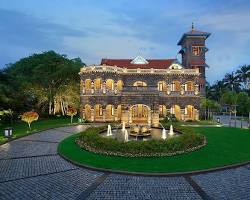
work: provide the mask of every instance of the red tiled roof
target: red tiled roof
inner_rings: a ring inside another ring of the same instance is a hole
[[[130,62],[134,59],[103,59],[102,58],[101,65],[106,65],[115,66],[123,68],[135,69],[139,68],[148,69],[152,68],[159,69],[165,69],[169,67],[176,59],[147,59],[148,64],[133,64]]]

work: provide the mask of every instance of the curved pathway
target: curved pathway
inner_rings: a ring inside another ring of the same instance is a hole
[[[27,200],[32,199],[86,199],[90,200],[99,199],[109,200],[136,199],[144,200],[155,199],[160,199],[164,200],[169,199],[188,199],[192,200],[197,199],[231,199],[235,200],[240,199],[250,199],[250,165],[222,171],[190,176],[162,177],[152,177],[123,175],[93,171],[75,166],[61,158],[57,153],[57,146],[59,142],[73,133],[83,130],[88,126],[80,125],[78,126],[56,128],[34,134],[11,142],[0,146],[0,199],[6,200],[21,199]]]

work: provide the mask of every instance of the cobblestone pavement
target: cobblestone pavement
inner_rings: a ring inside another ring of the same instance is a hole
[[[159,199],[193,199],[217,199],[221,200],[226,199],[230,199],[234,200],[241,199],[250,199],[250,165],[221,171],[189,176],[163,177],[153,177],[122,175],[93,171],[77,167],[61,158],[57,153],[57,144],[63,139],[74,133],[85,129],[86,126],[65,127],[57,128],[44,131],[16,140],[4,145],[0,146],[0,200],[17,199],[25,200],[34,199],[66,199],[111,200],[136,199],[140,200]]]

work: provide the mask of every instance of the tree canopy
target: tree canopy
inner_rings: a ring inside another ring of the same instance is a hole
[[[66,55],[61,55],[53,51],[47,51],[39,54],[34,54],[28,57],[21,59],[15,63],[7,65],[0,73],[0,101],[1,109],[5,109],[12,108],[14,111],[21,112],[28,110],[37,109],[42,112],[50,114],[55,114],[55,110],[56,106],[60,107],[63,105],[60,101],[64,101],[64,107],[70,104],[76,104],[79,99],[79,69],[85,65],[80,58],[69,59]],[[58,102],[58,96],[63,96]],[[56,109],[59,112],[63,109]],[[67,97],[71,93],[71,98]],[[76,99],[72,99],[73,96]]]

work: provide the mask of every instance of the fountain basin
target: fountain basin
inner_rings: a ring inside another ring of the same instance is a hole
[[[135,132],[134,129],[131,129],[132,127],[127,126],[126,129],[128,132],[128,139],[127,141],[146,140],[146,141],[151,140],[162,140],[162,130],[164,129],[157,127],[150,127],[150,130],[147,132]],[[119,141],[125,141],[125,136],[124,132],[122,128],[112,128],[112,136],[109,136],[109,138],[112,138]],[[177,137],[182,134],[182,133],[176,130],[174,130],[175,135],[170,137]],[[107,130],[103,130],[105,131],[101,131],[100,134],[103,137],[107,137]],[[169,129],[166,129],[167,138],[170,138],[169,134],[168,136]]]

